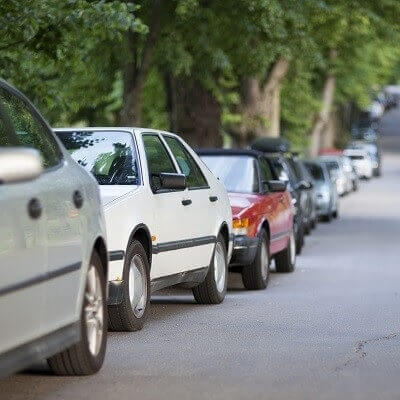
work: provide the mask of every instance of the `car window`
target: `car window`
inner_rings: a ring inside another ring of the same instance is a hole
[[[134,185],[139,184],[138,161],[131,134],[127,132],[107,131],[58,131],[56,134],[62,142],[74,160],[76,161],[95,177],[100,185]]]
[[[269,181],[274,179],[273,173],[272,172],[268,163],[265,159],[261,158],[259,163],[260,167],[261,181]]]
[[[161,186],[159,175],[162,173],[177,173],[177,171],[170,156],[169,155],[166,148],[158,135],[146,134],[142,136],[147,160],[150,179],[153,190],[158,190]]]
[[[313,163],[306,163],[305,165],[312,177],[315,181],[324,181],[324,175],[322,167],[320,165]]]
[[[226,188],[229,192],[248,193],[259,193],[258,175],[256,165],[256,160],[252,157],[245,155],[211,155],[202,155],[201,158],[214,175],[223,182]]]
[[[42,122],[31,110],[29,106],[20,98],[0,87],[0,99],[9,118],[13,126],[17,139],[17,143],[13,145],[33,148],[39,151],[42,157],[43,165],[46,168],[55,166],[60,163],[62,156],[61,152],[54,138]]]
[[[169,136],[163,136],[168,145],[178,164],[181,171],[186,177],[187,186],[190,190],[190,188],[208,188],[208,184],[201,170],[193,158],[184,147],[176,138]]]

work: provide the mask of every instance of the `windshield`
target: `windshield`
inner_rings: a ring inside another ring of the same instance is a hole
[[[353,160],[363,160],[364,158],[364,156],[360,155],[348,155],[349,158]]]
[[[322,167],[320,165],[312,163],[306,163],[305,165],[312,177],[315,181],[324,181],[324,176]]]
[[[333,161],[324,161],[325,165],[326,165],[329,172],[329,174],[331,178],[335,178],[338,176],[339,172],[339,165],[337,162]]]
[[[134,149],[132,138],[128,132],[88,131],[78,131],[60,132],[55,132],[75,161],[76,161],[95,177],[100,185],[133,185],[138,184],[138,175],[137,158]]]
[[[217,178],[219,178],[224,184],[228,192],[251,193],[257,193],[259,190],[257,170],[255,164],[255,158],[244,155],[204,155],[200,157]]]

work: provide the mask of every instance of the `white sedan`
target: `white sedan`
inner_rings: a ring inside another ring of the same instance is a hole
[[[358,149],[346,149],[343,153],[351,159],[358,176],[361,178],[368,179],[372,178],[373,174],[373,169],[374,167],[373,162],[370,156],[366,150]]]
[[[106,220],[110,251],[109,313],[110,329],[132,331],[142,328],[146,316],[151,292],[182,283],[193,288],[194,297],[198,303],[215,304],[224,301],[227,285],[227,268],[232,250],[232,219],[230,203],[225,189],[187,144],[174,134],[149,129],[135,128],[86,128],[82,129],[59,129],[55,131],[74,159],[95,176],[100,185]]]
[[[52,370],[57,374],[82,375],[93,373],[100,369],[105,355],[107,332],[106,305],[106,287],[108,262],[105,238],[105,223],[100,200],[100,195],[96,181],[74,161],[56,139],[48,125],[28,100],[19,92],[4,82],[0,81],[0,321],[0,376],[4,376],[46,358]]]

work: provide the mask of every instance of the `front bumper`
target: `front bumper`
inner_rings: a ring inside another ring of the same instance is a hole
[[[259,243],[259,237],[252,238],[244,235],[234,236],[233,245],[233,250],[232,257],[230,265],[250,265],[254,261]]]
[[[317,196],[316,203],[316,210],[317,216],[323,216],[329,213],[330,209],[330,199],[327,195],[325,198],[325,196],[322,198],[318,198]]]

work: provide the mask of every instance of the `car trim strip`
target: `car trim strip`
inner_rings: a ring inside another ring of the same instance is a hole
[[[183,249],[210,244],[214,244],[216,241],[216,236],[206,236],[202,237],[177,241],[166,242],[157,244],[152,246],[152,250],[153,254],[157,254],[163,252]]]
[[[109,261],[114,261],[123,260],[125,256],[125,252],[122,250],[118,250],[114,251],[110,251],[108,254],[109,256]]]
[[[271,242],[279,240],[284,238],[285,237],[289,236],[291,231],[289,230],[283,232],[271,235]]]
[[[28,287],[36,285],[44,282],[61,276],[79,270],[81,267],[82,262],[78,262],[52,271],[51,271],[17,283],[1,288],[0,289],[0,297],[16,291],[28,288]]]

